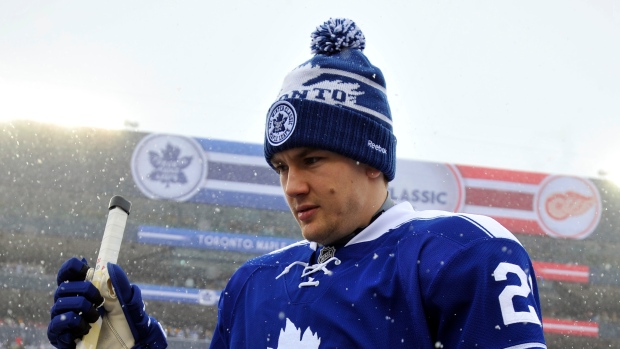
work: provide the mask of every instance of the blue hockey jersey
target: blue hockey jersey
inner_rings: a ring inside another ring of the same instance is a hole
[[[326,260],[317,261],[321,246],[304,241],[249,261],[236,271],[220,297],[218,322],[210,348],[506,348],[514,349],[546,348],[543,332],[536,280],[531,262],[525,249],[511,233],[491,218],[467,214],[456,214],[440,211],[415,211],[407,201],[389,209]]]

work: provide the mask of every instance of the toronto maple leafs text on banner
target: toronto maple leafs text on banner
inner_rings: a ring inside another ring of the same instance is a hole
[[[193,230],[187,229],[171,228],[147,226],[140,226],[138,233],[138,242],[145,244],[152,244],[193,248],[202,249],[221,250],[250,253],[259,254],[263,254],[271,252],[287,246],[298,241],[293,239],[261,236],[255,236],[244,234],[225,233]]]

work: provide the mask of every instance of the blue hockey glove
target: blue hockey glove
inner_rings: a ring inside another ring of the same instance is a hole
[[[159,323],[145,312],[140,290],[136,285],[131,285],[124,271],[117,265],[108,262],[107,269],[108,279],[103,290],[97,290],[91,282],[83,280],[90,279],[93,269],[88,267],[86,260],[71,258],[62,265],[59,271],[57,279],[58,287],[54,297],[55,303],[51,310],[51,321],[48,327],[48,337],[52,345],[58,348],[75,348],[78,340],[90,330],[90,323],[97,321],[99,314],[104,315],[100,334],[97,345],[99,349],[115,348],[158,349],[167,347],[166,337]]]
[[[54,296],[54,304],[51,309],[51,321],[48,327],[48,338],[53,346],[60,348],[76,348],[75,339],[80,338],[88,332],[91,328],[90,324],[96,321],[100,315],[96,309],[105,301],[100,293],[91,282],[83,282],[89,269],[85,260],[80,261],[77,257],[67,260],[61,267],[57,279],[57,283],[58,287]]]

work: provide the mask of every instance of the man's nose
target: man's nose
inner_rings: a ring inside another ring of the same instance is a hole
[[[309,187],[306,176],[303,171],[293,168],[289,168],[285,182],[283,183],[284,189],[285,194],[290,197],[295,197],[301,195],[307,194],[309,190]]]

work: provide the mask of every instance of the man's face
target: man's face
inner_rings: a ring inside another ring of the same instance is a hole
[[[271,160],[274,167],[279,173],[281,185],[284,191],[287,202],[295,218],[299,224],[304,238],[322,244],[329,244],[349,234],[356,229],[367,224],[373,213],[377,210],[376,203],[372,203],[368,193],[371,182],[370,171],[377,171],[370,167],[333,152],[311,148],[294,148],[275,154]]]

